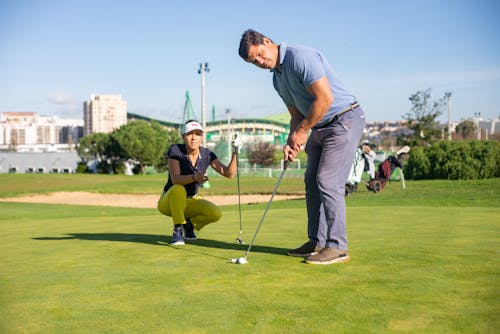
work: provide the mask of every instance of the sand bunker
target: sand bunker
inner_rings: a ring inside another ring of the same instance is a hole
[[[58,204],[83,205],[108,206],[121,207],[148,208],[156,208],[157,201],[159,197],[158,195],[147,195],[141,194],[137,195],[125,194],[103,194],[84,192],[56,192],[49,194],[40,194],[11,198],[6,198],[0,199],[0,201],[9,202],[35,203]],[[218,205],[225,205],[238,204],[238,195],[215,195],[213,196],[203,196],[204,199],[211,201]],[[241,195],[241,204],[254,204],[268,202],[271,195]],[[303,195],[275,195],[273,201],[282,200],[303,198]]]

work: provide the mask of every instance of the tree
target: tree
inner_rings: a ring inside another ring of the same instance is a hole
[[[274,163],[275,147],[269,143],[265,142],[258,142],[253,145],[246,145],[247,154],[248,160],[251,164],[256,164],[264,166],[270,166]]]
[[[116,167],[120,164],[122,155],[121,149],[118,144],[110,134],[104,133],[94,133],[81,138],[80,137],[77,147],[77,152],[84,163],[94,159],[98,161],[102,168],[104,168],[108,173],[110,168],[116,173],[117,172]]]
[[[84,162],[94,159],[101,160],[106,158],[106,151],[110,141],[111,140],[109,134],[101,133],[94,133],[81,138],[80,137],[77,147],[77,152]]]
[[[457,137],[457,139],[474,139],[476,134],[477,128],[476,124],[472,121],[468,120],[464,120],[466,121],[463,121],[457,125],[455,130]]]
[[[179,136],[178,132],[172,130],[170,131],[164,131],[166,132],[167,144],[167,149],[172,145],[174,144],[183,143],[183,139]],[[161,151],[161,155],[159,163],[156,166],[156,170],[161,173],[167,171],[168,169],[168,160],[165,155],[166,151],[166,150],[162,152]]]
[[[403,117],[407,122],[408,128],[413,131],[411,136],[398,141],[410,146],[429,145],[441,138],[441,131],[437,117],[441,115],[447,101],[447,92],[443,97],[436,101],[432,101],[431,96],[431,90],[429,89],[423,91],[419,91],[409,97],[413,107]]]
[[[159,165],[166,150],[170,145],[176,142],[180,142],[180,137],[173,131],[169,132],[161,127],[158,122],[149,122],[142,120],[137,120],[121,127],[113,132],[112,136],[123,150],[123,159],[132,159],[139,162],[141,173],[144,173],[144,167],[147,165],[155,167]]]

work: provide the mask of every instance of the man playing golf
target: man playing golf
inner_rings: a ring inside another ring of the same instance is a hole
[[[308,157],[305,177],[306,200],[308,219],[308,241],[301,246],[288,252],[290,256],[306,257],[305,262],[313,264],[328,264],[348,261],[346,226],[345,186],[356,149],[365,125],[365,115],[353,95],[346,90],[321,52],[305,46],[288,46],[284,43],[277,45],[269,38],[253,30],[246,30],[240,39],[239,54],[245,61],[273,72],[273,85],[285,104],[291,116],[289,137],[283,151],[285,160],[293,161],[304,144]]]
[[[206,176],[206,170],[210,166],[218,173],[228,178],[232,178],[236,174],[237,162],[237,156],[242,144],[238,137],[233,140],[233,152],[231,160],[227,166],[222,163],[213,152],[206,148],[201,146],[202,142],[203,129],[201,124],[194,120],[190,120],[185,123],[183,131],[183,138],[184,144],[175,144],[170,147],[166,154],[169,172],[168,179],[157,205],[159,211],[163,214],[172,218],[174,225],[173,235],[170,244],[181,245],[185,244],[184,239],[195,240],[196,236],[194,230],[198,231],[206,225],[219,220],[222,214],[219,208],[213,203],[197,196],[199,186],[208,180]]]

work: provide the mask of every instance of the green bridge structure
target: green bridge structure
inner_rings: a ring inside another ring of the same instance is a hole
[[[289,124],[277,121],[265,119],[249,118],[239,119],[235,118],[229,120],[218,120],[206,122],[205,130],[208,143],[224,141],[230,138],[230,134],[237,133],[243,136],[253,136],[263,138],[262,141],[271,141],[276,145],[284,145],[289,133]],[[131,113],[127,113],[127,119],[131,121],[136,120],[155,121],[168,130],[178,132],[180,135],[183,124],[153,119],[145,116]]]

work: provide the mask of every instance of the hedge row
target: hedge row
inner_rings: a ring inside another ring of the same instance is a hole
[[[449,141],[438,142],[428,147],[415,147],[411,150],[409,159],[404,168],[405,177],[409,179],[449,179],[453,180],[464,179],[482,179],[487,178],[500,177],[500,142],[492,141],[473,141],[447,142]]]

